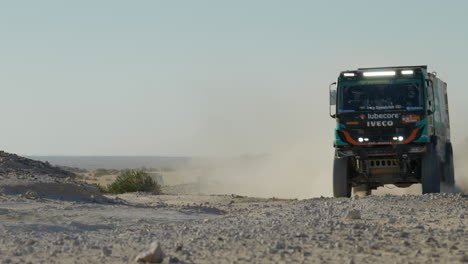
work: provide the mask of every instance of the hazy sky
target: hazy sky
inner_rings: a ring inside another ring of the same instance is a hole
[[[336,80],[339,71],[358,67],[426,64],[448,83],[453,141],[462,140],[467,134],[468,89],[464,82],[468,72],[468,1],[305,1],[241,0],[231,1],[117,1],[57,1],[29,1],[3,1],[0,5],[0,149],[16,153],[34,155],[60,154],[83,155],[233,155],[252,153],[266,153],[307,141],[329,151],[332,147],[334,121],[328,117],[328,84]]]

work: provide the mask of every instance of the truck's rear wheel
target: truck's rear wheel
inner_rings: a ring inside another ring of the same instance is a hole
[[[333,185],[334,197],[351,197],[351,190],[350,167],[350,161],[348,157],[336,158],[336,156],[334,160],[333,175]]]
[[[421,177],[422,185],[422,194],[431,193],[440,193],[440,181],[441,177],[440,176],[439,161],[436,150],[435,150],[434,146],[430,146],[428,151],[423,158],[422,163]]]

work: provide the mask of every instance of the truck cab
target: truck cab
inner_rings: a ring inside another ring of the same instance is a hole
[[[370,195],[371,190],[387,184],[393,184],[398,187],[407,187],[413,184],[422,183],[422,193],[438,193],[442,188],[454,186],[453,150],[451,144],[447,92],[447,85],[437,77],[436,73],[428,73],[427,66],[399,66],[397,67],[362,68],[355,70],[341,71],[337,81],[330,86],[330,116],[336,120],[336,127],[334,131],[334,144],[335,151],[333,171],[333,188],[335,197],[350,197],[353,191],[363,191]]]

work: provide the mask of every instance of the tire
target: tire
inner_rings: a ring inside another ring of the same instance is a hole
[[[431,193],[440,193],[440,184],[441,178],[439,164],[439,160],[434,146],[430,145],[428,152],[424,156],[422,162],[421,178],[422,186],[422,194]]]
[[[451,143],[447,143],[446,146],[445,162],[443,165],[443,171],[444,175],[443,180],[443,184],[442,186],[444,190],[444,192],[452,192],[455,184],[455,179],[453,155],[453,151]]]
[[[335,157],[334,161],[333,172],[333,189],[334,197],[351,197],[351,190],[350,167],[350,162],[348,157],[337,158]]]

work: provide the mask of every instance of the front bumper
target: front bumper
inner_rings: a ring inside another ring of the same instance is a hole
[[[402,157],[419,156],[426,152],[427,148],[425,144],[407,144],[403,145],[374,146],[370,145],[366,146],[351,146],[347,147],[337,148],[336,153],[337,157],[355,157],[359,159],[363,159],[375,157]]]

